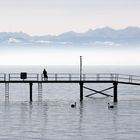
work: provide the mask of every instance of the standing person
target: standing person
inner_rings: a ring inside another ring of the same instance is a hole
[[[43,72],[44,80],[48,80],[48,77],[47,72],[44,68]]]

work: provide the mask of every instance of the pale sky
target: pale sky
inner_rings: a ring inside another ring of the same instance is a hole
[[[85,32],[90,28],[94,29],[100,27],[109,26],[115,28],[124,28],[128,26],[140,26],[140,20],[139,16],[140,10],[140,0],[0,0],[0,32],[3,31],[11,32],[20,31],[28,33],[32,35],[36,35],[41,34],[39,35],[50,34],[59,34],[68,31],[72,30],[78,32]]]

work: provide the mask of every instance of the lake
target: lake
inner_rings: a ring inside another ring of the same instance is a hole
[[[13,140],[35,140],[33,139],[42,140],[85,140],[85,139],[90,140],[123,140],[133,140],[131,139],[139,140],[140,138],[140,86],[124,85],[118,85],[118,102],[113,109],[108,109],[107,103],[110,102],[112,105],[113,98],[103,96],[98,94],[89,98],[84,97],[83,103],[79,101],[79,84],[47,84],[43,83],[43,90],[42,94],[38,95],[38,85],[36,84],[33,85],[33,102],[29,103],[29,84],[10,84],[9,101],[5,99],[4,83],[0,85],[0,139]],[[37,73],[42,73],[44,67],[45,67],[48,73],[68,72],[69,73],[79,73],[79,67],[77,66],[0,66],[0,73],[17,73],[23,71]],[[83,66],[83,73],[114,73],[129,74],[140,75],[140,66]],[[101,90],[108,87],[113,86],[110,84],[87,84],[85,85],[96,90]],[[84,96],[90,94],[91,92],[84,90]],[[71,105],[76,101],[76,108],[71,108]],[[110,90],[106,93],[111,95],[114,93]]]

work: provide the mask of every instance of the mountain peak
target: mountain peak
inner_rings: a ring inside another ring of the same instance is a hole
[[[126,31],[132,33],[140,33],[140,28],[138,27],[132,26],[130,26],[126,28],[121,30],[122,31]]]
[[[66,32],[62,34],[55,36],[31,36],[25,33],[21,32],[0,32],[0,44],[6,43],[11,44],[17,43],[20,44],[24,44],[39,45],[37,44],[38,42],[40,43],[41,41],[41,45],[49,45],[49,43],[56,45],[56,44],[63,45],[69,44],[72,45],[78,44],[79,45],[84,44],[88,45],[103,44],[108,44],[109,41],[109,44],[130,44],[128,45],[135,44],[140,44],[140,28],[138,27],[136,27],[130,26],[124,29],[120,29],[116,30],[112,28],[107,26],[107,27],[100,28],[94,29],[96,30],[90,29],[86,32],[82,33],[78,33],[73,31]]]
[[[94,31],[93,29],[90,29],[86,32],[89,33],[90,33]]]
[[[112,28],[107,26],[106,27],[100,28],[95,29],[94,31],[102,31],[106,32],[111,31],[116,31]]]
[[[129,26],[124,29],[128,30],[140,30],[140,28],[136,26]]]
[[[70,31],[63,33],[58,36],[64,36],[71,35],[75,35],[77,33],[73,31]]]

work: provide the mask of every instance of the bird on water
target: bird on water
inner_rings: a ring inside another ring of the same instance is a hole
[[[76,106],[76,102],[73,104],[71,104],[71,108],[75,108]]]
[[[110,105],[110,103],[108,103],[108,108],[114,108],[114,105]]]

